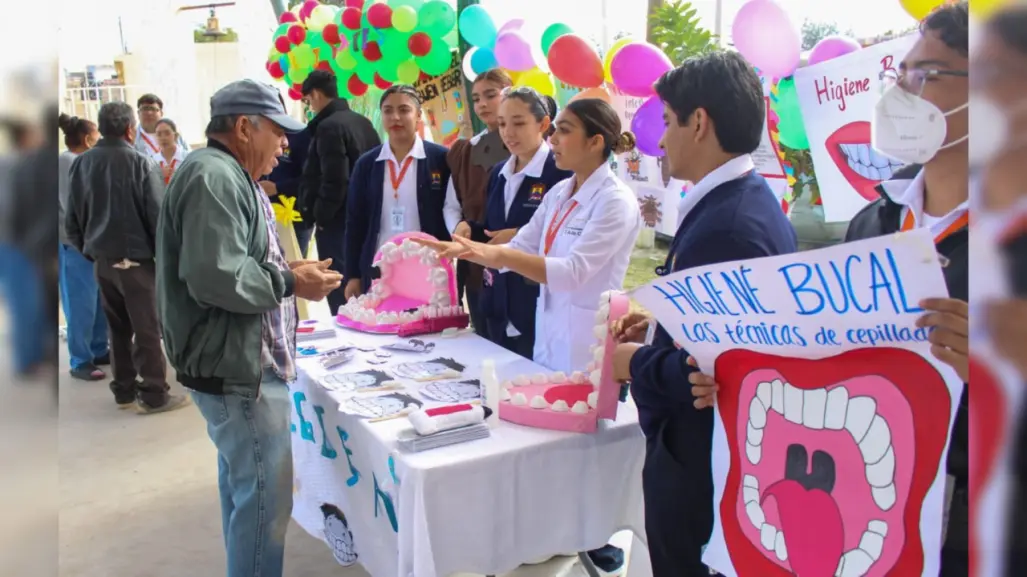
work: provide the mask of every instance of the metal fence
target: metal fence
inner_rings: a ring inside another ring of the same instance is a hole
[[[86,86],[66,89],[62,97],[61,111],[67,114],[96,121],[99,109],[104,103],[122,101],[134,105],[130,96],[139,93],[139,87],[133,86],[109,85],[111,86]]]

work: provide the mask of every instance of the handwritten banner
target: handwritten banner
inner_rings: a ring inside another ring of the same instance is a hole
[[[426,128],[431,132],[431,141],[449,147],[460,138],[469,138],[472,134],[470,95],[465,93],[459,53],[454,51],[450,69],[438,76],[428,77],[423,75],[414,85],[421,99]]]
[[[794,73],[795,86],[809,143],[816,176],[823,201],[825,220],[829,222],[849,221],[863,206],[879,197],[874,187],[882,181],[889,179],[902,164],[874,150],[870,145],[870,123],[875,105],[880,95],[880,73],[885,70],[895,70],[918,36],[914,34],[878,44],[811,66],[800,68]]]
[[[800,575],[881,576],[937,575],[945,488],[944,454],[962,385],[954,371],[931,357],[927,330],[916,327],[922,298],[947,296],[941,266],[929,232],[922,230],[789,255],[701,267],[667,275],[633,292],[633,297],[654,314],[662,326],[720,385],[715,414],[712,463],[715,495],[715,528],[703,560],[724,575],[750,577]]]

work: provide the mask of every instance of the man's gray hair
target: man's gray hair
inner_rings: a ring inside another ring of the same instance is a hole
[[[223,135],[231,133],[234,129],[235,125],[239,118],[244,117],[248,118],[251,124],[255,125],[259,123],[261,118],[259,115],[219,115],[211,118],[205,130],[205,134],[208,138],[219,135]]]
[[[124,102],[108,102],[101,107],[98,113],[98,129],[101,135],[106,138],[124,138],[128,132],[135,124],[135,115],[131,106]]]

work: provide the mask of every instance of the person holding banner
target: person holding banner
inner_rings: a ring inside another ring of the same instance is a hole
[[[797,251],[796,235],[765,179],[756,173],[751,155],[760,145],[766,109],[760,78],[740,54],[725,51],[689,58],[681,66],[665,74],[654,86],[664,105],[667,128],[661,142],[671,177],[695,183],[679,204],[679,225],[665,265],[656,272],[666,274],[711,264],[786,254]],[[643,477],[647,537],[654,577],[699,577],[711,574],[702,561],[702,552],[711,535],[714,523],[712,465],[713,412],[704,410],[686,382],[697,370],[686,363],[689,353],[678,348],[663,327],[657,328],[652,345],[641,345],[652,320],[646,313],[631,313],[614,332],[619,341],[614,360],[615,378],[630,383],[647,443]]]

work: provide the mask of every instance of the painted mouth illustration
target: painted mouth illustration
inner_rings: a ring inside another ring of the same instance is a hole
[[[921,356],[903,349],[860,349],[819,360],[794,359],[739,350],[728,351],[717,358],[715,372],[722,391],[717,404],[732,451],[730,469],[719,511],[726,544],[738,574],[766,577],[876,577],[921,574],[925,562],[919,527],[922,503],[938,472],[949,428],[950,402],[942,376]],[[739,395],[722,393],[737,390]]]
[[[878,152],[871,147],[871,133],[870,122],[858,121],[843,125],[827,138],[825,145],[832,159],[846,179],[862,197],[868,200],[875,200],[880,196],[873,188],[882,181],[891,179],[895,170],[904,165]]]
[[[1003,392],[994,374],[979,360],[971,357],[969,367],[971,381],[973,385],[973,402],[969,407],[969,440],[970,444],[968,490],[969,511],[976,512],[994,472],[1002,442],[1002,432],[1007,430],[1008,424],[1005,411],[994,408],[1006,406]],[[977,526],[978,522],[976,515],[972,515],[971,520],[969,555],[969,575],[973,577],[981,572],[979,553],[982,545],[977,542],[978,538]]]

